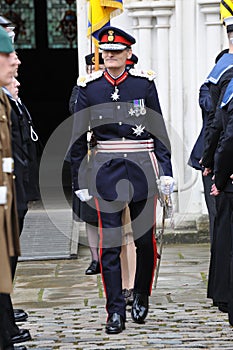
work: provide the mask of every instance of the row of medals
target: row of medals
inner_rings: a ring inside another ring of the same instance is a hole
[[[133,105],[128,112],[131,116],[136,115],[134,116],[138,117],[141,115],[145,115],[146,113],[146,109],[144,104],[144,100],[142,99],[137,99],[132,101]],[[120,97],[119,92],[119,90],[116,85],[114,91],[111,95],[112,100],[114,101],[118,101]]]

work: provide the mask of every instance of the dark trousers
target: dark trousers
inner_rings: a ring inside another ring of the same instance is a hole
[[[4,295],[7,295],[5,294],[0,294],[0,348],[1,350],[12,344],[11,341],[11,337],[9,331],[7,327],[7,321],[8,313],[5,306],[4,299]]]
[[[100,221],[99,225],[100,229],[100,257],[102,276],[107,301],[106,308],[109,315],[112,315],[115,311],[125,319],[125,302],[122,293],[122,286],[120,258],[122,238],[122,212],[126,203],[120,202],[105,202],[102,200],[98,200],[97,207],[99,211]],[[128,204],[131,218],[131,223],[133,231],[136,249],[136,271],[134,285],[134,292],[150,295],[152,286],[157,255],[156,244],[154,236],[155,212],[155,207],[156,201],[153,197],[148,199],[137,202],[132,201]]]
[[[229,321],[232,326],[233,324],[233,193],[229,192],[227,192],[225,193],[229,201],[231,210],[231,245],[230,264],[230,281],[229,296],[228,307]]]
[[[231,248],[232,241],[231,234],[231,211],[230,202],[225,193],[221,192],[216,198],[215,196],[216,204],[216,208],[217,212],[214,224],[213,241],[211,248],[211,252],[208,283],[207,297],[212,298],[216,302],[228,302],[229,296],[230,270]]]
[[[210,174],[206,176],[202,176],[203,185],[204,189],[204,195],[207,208],[208,212],[209,220],[209,225],[210,241],[212,245],[213,239],[214,224],[216,213],[216,202],[215,197],[210,195],[211,189],[213,182],[212,178],[213,174]]]
[[[13,349],[13,345],[11,339],[11,337],[17,334],[19,330],[15,323],[14,319],[13,310],[11,302],[10,295],[1,293],[0,296],[0,349]]]

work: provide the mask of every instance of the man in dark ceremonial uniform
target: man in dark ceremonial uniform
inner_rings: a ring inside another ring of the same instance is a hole
[[[229,203],[231,210],[231,234],[230,255],[229,253],[230,261],[230,266],[229,270],[230,272],[228,294],[228,309],[229,321],[232,326],[233,324],[233,253],[232,249],[233,235],[233,78],[229,84],[224,95],[220,108],[224,110],[225,113],[222,114],[223,134],[219,143],[215,156],[214,179],[214,184],[212,188],[211,194],[218,197],[223,191]]]
[[[78,78],[79,91],[77,99],[73,138],[74,143],[71,152],[72,173],[75,193],[82,201],[87,201],[94,196],[99,217],[100,237],[100,252],[101,272],[107,301],[106,306],[108,316],[105,330],[109,334],[120,333],[125,327],[126,312],[122,288],[120,259],[122,232],[122,213],[127,203],[130,211],[131,221],[137,253],[137,263],[134,286],[134,298],[131,315],[134,322],[143,324],[148,312],[148,300],[151,292],[157,255],[156,244],[154,237],[156,200],[158,196],[157,180],[160,175],[160,188],[166,195],[172,191],[174,183],[170,158],[170,145],[161,111],[158,97],[154,81],[154,72],[139,73],[134,69],[126,70],[126,60],[130,58],[132,54],[131,45],[135,43],[135,39],[130,35],[115,27],[106,27],[99,32],[99,44],[106,68],[105,72],[97,72],[88,77]],[[92,159],[91,164],[87,168],[87,150],[86,133],[90,126],[97,141],[95,155]]]
[[[209,272],[207,296],[212,299],[214,304],[223,312],[227,312],[229,281],[229,258],[231,242],[231,222],[230,218],[231,214],[230,204],[223,191],[216,199],[216,214],[214,226],[213,239],[211,247],[211,255]],[[214,168],[215,155],[221,135],[223,131],[222,116],[225,112],[219,107],[227,87],[230,81],[233,77],[233,46],[232,42],[233,32],[233,26],[228,23],[226,18],[226,26],[229,44],[229,52],[222,55],[220,59],[216,58],[217,62],[207,78],[206,83],[209,88],[212,100],[212,109],[209,114],[208,117],[204,142],[204,149],[202,159],[202,165],[204,168],[203,176],[210,174]]]

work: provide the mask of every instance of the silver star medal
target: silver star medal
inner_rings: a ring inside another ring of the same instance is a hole
[[[137,106],[137,108],[135,108],[135,116],[138,117],[140,116],[140,110]]]
[[[139,125],[135,125],[135,128],[132,127],[133,133],[134,134],[137,136],[142,136],[140,135],[144,132],[145,126],[142,126],[141,124]]]
[[[119,89],[118,90],[117,86],[115,86],[115,90],[111,95],[112,100],[114,101],[118,101],[120,97],[119,93],[118,95]]]
[[[130,115],[131,116],[133,116],[135,113],[134,108],[133,110],[132,106],[128,112]]]

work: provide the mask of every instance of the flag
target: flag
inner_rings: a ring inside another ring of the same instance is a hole
[[[233,0],[221,0],[220,5],[220,13],[221,21],[223,22],[225,18],[233,16]]]
[[[87,34],[88,36],[92,35],[96,46],[97,44],[98,46],[98,34],[100,30],[101,29],[105,26],[109,26],[110,24],[110,19],[122,13],[123,11],[123,0],[90,0],[89,2],[88,21],[88,29]]]

